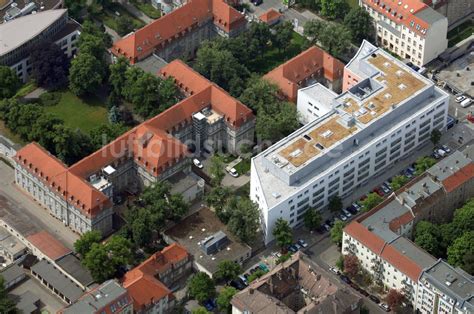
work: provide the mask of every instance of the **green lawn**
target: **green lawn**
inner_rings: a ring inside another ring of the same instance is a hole
[[[153,19],[157,19],[161,17],[161,12],[153,7],[150,3],[144,3],[140,1],[135,0],[131,0],[131,3],[149,17]]]
[[[300,53],[303,49],[306,39],[298,33],[293,32],[293,37],[290,44],[286,50],[287,51],[279,51],[275,48],[268,51],[264,54],[262,58],[256,57],[255,61],[249,65],[249,70],[256,73],[263,74],[267,73],[271,70]]]
[[[474,22],[470,20],[471,21],[467,21],[448,32],[447,36],[448,38],[448,47],[451,47],[470,36],[474,33]]]
[[[96,126],[103,124],[107,124],[108,122],[107,110],[99,99],[95,98],[80,98],[76,96],[69,91],[61,92],[61,99],[57,105],[44,107],[46,112],[49,112],[54,114],[64,121],[64,124],[74,129],[78,128],[87,133]]]
[[[117,12],[122,16],[126,16],[130,18],[133,22],[133,28],[138,29],[146,25],[142,21],[136,18],[125,9],[124,7],[117,3],[111,3],[108,7],[103,9],[97,17],[99,19],[106,25],[118,32],[117,21],[120,17],[114,13]]]
[[[251,164],[250,163],[250,159],[243,159],[242,161],[235,166],[234,167],[239,174],[242,175],[243,175],[250,171]]]
[[[359,3],[358,0],[346,0],[347,4],[352,8],[359,7]]]

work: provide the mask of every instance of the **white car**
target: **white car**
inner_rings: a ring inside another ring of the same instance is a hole
[[[235,168],[232,168],[228,170],[228,173],[233,177],[237,178],[239,175]]]
[[[202,163],[197,159],[195,159],[197,158],[193,159],[193,163],[197,168],[202,169],[203,167]]]
[[[337,268],[333,267],[330,267],[329,270],[334,273],[338,275],[340,274],[340,272]]]
[[[441,148],[442,149],[447,153],[449,154],[451,151],[451,150],[448,146],[444,145],[442,145]]]
[[[460,95],[456,97],[455,100],[457,103],[461,103],[462,101],[466,99],[466,96],[462,95]]]
[[[342,221],[346,221],[347,219],[347,218],[344,214],[340,214],[339,216]]]
[[[470,106],[472,102],[473,101],[469,98],[467,98],[463,100],[460,104],[462,108],[466,108]]]

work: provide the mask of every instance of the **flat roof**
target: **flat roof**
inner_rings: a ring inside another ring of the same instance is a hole
[[[426,268],[432,266],[437,260],[431,255],[406,238],[401,236],[389,244],[395,248],[401,253],[406,256],[422,268]]]
[[[4,22],[4,17],[7,11],[13,6],[10,6],[14,3],[16,4],[16,8],[20,9],[24,8],[27,3],[34,2],[36,5],[36,11],[45,10],[49,10],[58,7],[60,7],[64,0],[0,0],[0,24]]]
[[[1,271],[0,274],[4,279],[6,283],[13,281],[19,277],[25,275],[22,269],[17,264],[13,263]]]
[[[63,16],[67,11],[67,9],[58,9],[56,10],[49,10],[20,17],[6,23],[0,24],[0,34],[3,34],[0,38],[0,57],[19,47],[40,34],[52,24]]]
[[[46,282],[72,302],[78,299],[83,294],[83,290],[75,283],[56,268],[56,267],[46,260],[42,260],[31,267],[31,271],[42,277]]]
[[[220,261],[227,260],[235,260],[251,251],[250,247],[240,242],[228,231],[226,226],[218,219],[216,215],[207,208],[204,207],[197,212],[187,217],[178,224],[165,231],[165,234],[184,247],[193,256],[195,261],[204,267],[212,274],[217,270],[217,266]],[[226,247],[215,254],[210,255],[206,255],[199,244],[205,239],[219,231],[223,232],[227,235],[229,241]]]
[[[92,276],[89,271],[83,266],[78,258],[71,253],[55,261],[55,263],[75,279],[79,282],[85,287],[89,286],[94,283]]]

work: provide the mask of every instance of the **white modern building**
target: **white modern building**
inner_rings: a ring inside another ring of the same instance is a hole
[[[252,159],[251,166],[250,199],[257,203],[261,211],[261,222],[266,244],[273,240],[272,231],[275,221],[280,217],[288,221],[293,228],[302,225],[305,211],[311,207],[321,211],[326,208],[330,197],[337,195],[343,198],[359,187],[364,185],[374,176],[381,173],[428,140],[433,129],[444,130],[446,125],[448,104],[448,94],[436,87],[433,83],[381,49],[364,42],[356,55],[346,67],[361,78],[360,82],[332,100],[330,112],[316,118],[292,134],[273,145]]]
[[[23,82],[27,81],[32,69],[32,65],[30,61],[30,54],[32,50],[41,40],[48,40],[57,44],[69,58],[75,54],[76,50],[76,46],[80,33],[80,24],[68,18],[67,9],[59,9],[55,10],[49,10],[20,17],[6,23],[0,24],[0,65],[8,66],[15,71]]]
[[[448,41],[447,39],[448,19],[438,12],[424,3],[420,0],[359,0],[359,4],[370,14],[374,21],[376,29],[376,36],[378,45],[394,53],[418,66],[422,66],[436,58],[447,48]]]

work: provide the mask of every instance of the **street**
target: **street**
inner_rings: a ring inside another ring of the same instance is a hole
[[[80,237],[66,226],[47,212],[47,210],[41,207],[14,184],[14,170],[7,165],[2,161],[0,161],[0,218],[10,224],[21,233],[25,237],[40,231],[45,230],[50,233],[63,243],[68,249],[73,249],[73,243]]]

